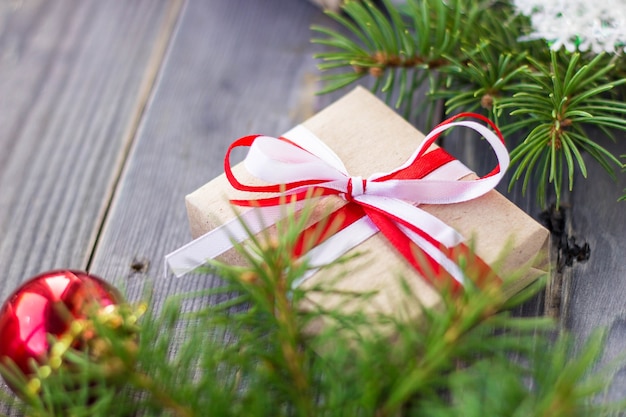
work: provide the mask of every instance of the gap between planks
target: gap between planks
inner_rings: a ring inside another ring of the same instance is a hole
[[[108,217],[114,197],[124,173],[126,164],[140,127],[147,107],[153,95],[174,35],[179,24],[180,17],[186,4],[186,0],[172,0],[161,25],[160,33],[155,41],[139,90],[133,114],[124,135],[122,148],[114,169],[115,174],[106,192],[106,203],[98,216],[95,229],[88,243],[89,250],[83,263],[86,271],[90,270],[99,244],[100,238]]]

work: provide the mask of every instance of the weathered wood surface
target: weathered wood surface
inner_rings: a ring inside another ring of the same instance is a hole
[[[85,268],[127,149],[134,136],[134,129],[161,60],[157,54],[170,36],[164,36],[164,25],[174,11],[171,3],[148,0],[123,3],[68,1],[59,2],[37,1],[0,3],[0,263],[3,267],[3,298],[21,280],[39,271],[59,267]]]
[[[3,298],[24,278],[55,267],[85,268],[126,288],[131,299],[142,298],[144,285],[152,286],[156,303],[173,294],[215,285],[214,277],[192,276],[177,280],[163,278],[163,256],[190,239],[183,197],[221,172],[224,150],[233,139],[249,133],[279,134],[339,96],[315,97],[317,71],[311,54],[318,48],[309,42],[311,23],[331,24],[321,11],[306,1],[189,0],[185,3],[170,1],[96,2],[31,0],[0,3],[0,259],[4,276],[0,287]],[[606,360],[621,353],[626,337],[624,298],[625,206],[614,202],[626,182],[622,175],[620,186],[611,182],[594,165],[586,182],[580,181],[569,202],[567,233],[591,244],[591,258],[564,271],[566,294],[561,320],[582,338],[599,325],[611,328]],[[473,146],[464,148],[450,140],[451,149],[479,171],[490,163],[489,158]],[[523,197],[517,187],[508,197],[534,217],[540,216],[531,191]],[[541,314],[541,298],[523,308],[521,314]],[[619,374],[613,395],[624,394],[623,374]],[[623,141],[614,146],[618,153],[626,153]]]
[[[311,53],[309,26],[313,20],[322,16],[321,10],[306,2],[263,1],[263,5],[244,0],[229,1],[188,1],[162,68],[161,76],[137,136],[108,220],[105,225],[91,268],[94,273],[114,279],[126,278],[131,299],[141,295],[143,281],[147,276],[154,288],[155,304],[169,294],[203,288],[216,282],[210,277],[189,275],[181,279],[163,279],[163,256],[191,239],[183,197],[223,171],[224,152],[234,139],[252,132],[274,134],[288,130],[294,123],[311,115],[316,107],[313,99],[315,68]]]
[[[604,170],[591,162],[591,158],[585,155],[585,160],[589,165],[590,171],[586,180],[578,176],[576,185],[571,195],[571,203],[567,232],[576,240],[570,242],[570,252],[573,257],[579,248],[589,244],[588,261],[576,262],[569,272],[562,296],[563,301],[567,307],[564,318],[564,324],[576,334],[581,341],[593,336],[595,330],[605,330],[607,339],[604,356],[601,362],[601,366],[610,368],[615,373],[613,382],[606,398],[614,401],[626,398],[626,368],[618,365],[620,360],[624,365],[626,350],[626,202],[615,203],[615,199],[626,192],[626,174],[619,175],[617,182],[611,179]],[[619,134],[616,143],[596,133],[599,142],[616,154],[626,155],[626,141],[623,134]]]
[[[130,2],[30,1],[0,1],[0,263],[2,270],[0,293],[3,300],[22,281],[37,273],[54,268],[86,268],[100,227],[137,124],[159,67],[179,5],[175,2],[144,0]]]

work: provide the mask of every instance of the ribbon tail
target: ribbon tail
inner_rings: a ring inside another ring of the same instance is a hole
[[[464,265],[463,271],[465,276],[475,285],[479,288],[483,288],[488,284],[492,284],[501,285],[503,281],[492,267],[479,256],[464,242],[454,247],[441,249],[447,254],[448,258],[452,260],[457,265]]]
[[[436,287],[440,288],[443,285],[449,285],[454,292],[458,291],[462,285],[463,280],[461,274],[456,277],[452,274],[439,262],[438,256],[431,255],[432,250],[428,250],[432,245],[430,243],[426,246],[427,250],[425,250],[413,241],[400,227],[396,222],[383,214],[365,207],[365,210],[368,216],[389,241],[398,251],[420,275]],[[418,239],[418,241],[427,241],[424,239]]]
[[[377,228],[366,216],[361,206],[353,203],[349,203],[334,211],[325,219],[309,226],[301,233],[295,244],[293,251],[294,258],[306,257],[310,269],[292,284],[295,288],[312,276],[322,267],[328,265],[379,231]]]
[[[400,230],[426,255],[433,260],[452,278],[459,284],[463,286],[465,285],[465,274],[461,269],[449,256],[449,252],[445,246],[440,244],[439,246],[434,245],[430,240],[420,235],[407,227],[400,224],[396,224],[399,230]],[[412,256],[417,258],[418,262],[421,255],[412,253]],[[425,276],[429,281],[433,282],[436,275],[432,278]],[[438,274],[444,271],[432,271],[433,273]],[[414,263],[410,261],[412,265]]]
[[[299,278],[292,283],[293,288],[297,287],[316,273],[321,268],[331,263],[378,232],[376,225],[368,217],[363,217],[343,229],[344,233],[339,233],[330,237],[310,250],[304,255],[310,266],[309,270]]]
[[[293,257],[298,258],[309,252],[314,248],[333,236],[340,234],[349,236],[349,232],[344,230],[364,217],[365,213],[359,205],[350,203],[345,205],[333,212],[326,218],[311,225],[304,230],[300,234],[293,248]]]
[[[247,239],[250,233],[254,235],[277,221],[285,215],[285,208],[278,206],[249,209],[239,216],[199,237],[165,256],[165,267],[164,271],[165,277],[170,270],[176,277],[180,277],[203,265],[209,260],[218,256],[233,248],[233,243],[240,243]]]
[[[467,286],[467,278],[481,289],[488,282],[496,282],[501,285],[501,280],[490,266],[464,243],[462,242],[452,247],[447,247],[441,244],[436,246],[431,242],[413,231],[409,228],[400,224],[396,225],[423,251],[431,257],[458,283],[464,287]],[[458,265],[464,265],[463,269]]]

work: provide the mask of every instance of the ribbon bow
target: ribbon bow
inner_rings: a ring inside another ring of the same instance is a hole
[[[279,138],[256,135],[243,137],[231,144],[225,157],[224,168],[225,174],[232,187],[241,191],[277,194],[268,198],[245,200],[231,200],[232,204],[256,208],[262,214],[246,212],[243,220],[255,233],[280,218],[275,208],[286,201],[302,201],[312,196],[337,195],[348,203],[330,215],[335,219],[342,219],[339,230],[331,236],[326,233],[317,233],[318,239],[314,248],[307,253],[311,265],[321,265],[337,258],[369,237],[380,231],[409,263],[424,275],[424,259],[435,276],[451,276],[458,285],[463,283],[463,274],[456,262],[459,251],[453,248],[463,247],[463,237],[454,229],[418,206],[422,204],[449,204],[467,201],[482,196],[497,185],[509,165],[509,157],[501,133],[490,120],[480,115],[463,113],[447,120],[431,131],[404,164],[389,172],[373,174],[366,178],[351,176],[338,156],[306,128],[298,126]],[[499,163],[488,175],[472,180],[458,181],[472,171],[440,148],[427,151],[441,133],[455,126],[467,127],[481,134],[491,144]],[[179,276],[232,247],[231,239],[238,241],[245,239],[245,232],[232,221],[201,237],[166,257],[166,261]],[[236,147],[250,147],[244,162],[246,169],[254,176],[270,184],[258,186],[241,183],[235,176],[230,166],[230,154]],[[305,237],[312,235],[305,230],[296,249],[297,255],[302,255]],[[458,119],[466,117],[478,118],[488,124],[494,131],[477,122]]]

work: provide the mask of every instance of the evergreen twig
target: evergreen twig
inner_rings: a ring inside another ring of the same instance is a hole
[[[420,321],[411,313],[420,302],[405,284],[406,294],[395,302],[402,315],[364,313],[363,307],[349,312],[342,308],[369,302],[369,294],[332,291],[333,297],[342,296],[344,301],[332,308],[321,303],[302,303],[314,294],[326,294],[323,285],[291,286],[309,269],[306,263],[292,258],[293,247],[306,221],[306,214],[297,218],[291,215],[278,226],[277,239],[267,236],[253,237],[247,244],[236,247],[249,261],[247,266],[234,266],[212,261],[211,269],[224,278],[223,286],[191,294],[172,296],[160,311],[147,311],[138,328],[138,343],[129,343],[128,326],[109,326],[96,322],[98,355],[92,350],[65,349],[59,370],[38,378],[41,394],[27,396],[23,406],[26,415],[45,417],[66,415],[87,416],[175,415],[180,417],[203,416],[409,416],[446,417],[459,416],[601,416],[612,409],[591,401],[611,381],[602,374],[591,373],[603,347],[603,335],[593,335],[587,346],[573,351],[573,340],[565,334],[558,336],[554,321],[540,317],[513,317],[506,309],[543,287],[538,283],[512,301],[505,298],[501,286],[493,279],[480,288],[468,284],[463,292],[452,293],[442,286],[442,305],[438,308],[420,308]],[[467,274],[466,282],[474,281],[471,255],[460,265]],[[28,394],[29,383],[26,379],[20,387]],[[36,368],[38,376],[47,365]]]
[[[427,99],[431,106],[443,98],[448,111],[481,111],[494,119],[507,136],[517,133],[523,139],[513,147],[512,158],[515,170],[510,184],[522,179],[524,193],[531,178],[537,178],[537,202],[544,208],[547,204],[548,186],[552,185],[558,208],[564,189],[572,189],[576,171],[586,178],[587,170],[582,154],[587,153],[613,177],[622,165],[616,157],[587,134],[586,128],[595,127],[611,138],[616,130],[626,130],[626,108],[623,102],[624,58],[602,54],[595,56],[589,53],[570,53],[563,47],[557,51],[550,51],[548,42],[539,40],[520,42],[519,37],[531,30],[529,20],[515,11],[509,2],[490,0],[457,0],[445,2],[438,0],[407,0],[406,6],[398,6],[384,0],[381,7],[371,1],[349,2],[344,6],[345,15],[329,13],[331,17],[343,26],[348,35],[316,25],[312,29],[321,35],[312,40],[327,48],[315,56],[322,60],[320,70],[334,69],[334,73],[322,79],[332,80],[319,93],[327,93],[349,85],[368,75],[380,80],[372,90],[385,93],[388,103],[395,97],[395,106],[404,109],[403,114],[410,119],[414,95],[424,82],[429,82]]]

